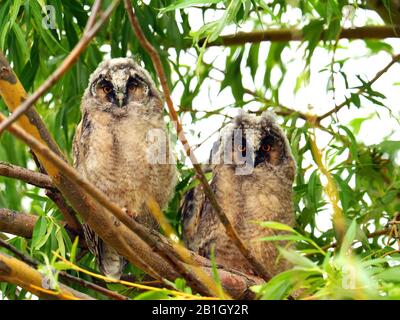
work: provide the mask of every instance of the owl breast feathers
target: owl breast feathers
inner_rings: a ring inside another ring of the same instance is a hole
[[[91,76],[81,104],[82,119],[78,126],[75,134],[73,147],[74,165],[81,175],[92,183],[107,195],[111,200],[125,210],[139,222],[150,228],[157,228],[157,223],[148,209],[145,202],[148,197],[156,200],[161,207],[165,207],[173,193],[176,180],[176,171],[163,118],[163,105],[161,97],[148,73],[134,61],[128,58],[110,59],[101,63]],[[85,225],[85,233],[91,250],[97,258],[101,271],[110,277],[119,278],[125,263],[115,250],[104,243]],[[148,138],[153,131],[164,136],[165,157],[159,161],[153,161],[149,150],[154,147],[154,141]]]
[[[259,116],[243,113],[236,117],[234,121],[224,129],[219,139],[214,145],[210,158],[213,178],[211,182],[211,186],[222,209],[247,247],[257,260],[261,262],[272,275],[281,272],[288,267],[282,258],[277,261],[278,254],[275,242],[259,241],[262,237],[274,235],[275,231],[260,226],[257,222],[264,221],[276,221],[290,226],[294,226],[294,216],[292,198],[292,186],[295,174],[295,163],[287,139],[271,113],[266,112]],[[214,246],[216,262],[226,267],[235,269],[248,274],[256,274],[228,236],[200,186],[187,192],[181,208],[183,224],[183,239],[188,248],[206,257],[210,256],[211,250]]]

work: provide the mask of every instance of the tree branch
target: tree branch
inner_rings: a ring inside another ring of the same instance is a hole
[[[246,43],[257,43],[266,41],[275,42],[302,41],[304,40],[304,35],[302,29],[294,29],[271,29],[263,31],[241,32],[236,33],[236,34],[221,36],[215,41],[207,43],[205,47],[222,46],[231,46],[242,45]],[[348,29],[343,29],[338,36],[339,39],[347,39],[351,40],[360,39],[375,39],[394,38],[398,38],[400,33],[400,25],[387,25],[383,26],[367,26]],[[320,40],[336,40],[334,39],[326,39],[326,35],[323,31]],[[203,39],[199,41],[199,46],[203,45],[205,40]]]
[[[0,176],[4,176],[6,177],[18,179],[23,181],[29,184],[34,185],[40,188],[50,189],[54,187],[50,177],[44,174],[27,169],[17,166],[0,161]]]
[[[0,252],[0,281],[4,281],[15,284],[40,297],[46,299],[57,299],[66,300],[70,299],[87,300],[93,300],[93,298],[87,295],[77,291],[62,284],[60,284],[60,290],[59,292],[43,289],[42,283],[44,283],[44,277],[36,270],[25,263],[17,259]]]
[[[204,189],[205,193],[218,217],[225,228],[227,234],[235,244],[257,274],[268,281],[271,277],[269,273],[261,263],[257,261],[242,241],[231,223],[219,205],[213,192],[211,189],[199,163],[196,158],[187,140],[172,101],[167,81],[160,57],[155,49],[146,38],[136,17],[129,0],[125,0],[125,6],[133,29],[139,42],[150,57],[152,61],[160,81],[168,108],[170,116],[176,127],[177,135],[184,148],[185,152],[191,161],[197,176]]]
[[[38,219],[38,216],[27,214],[21,213],[8,209],[0,208],[0,231],[12,234],[26,238],[31,238],[33,231],[35,225]]]

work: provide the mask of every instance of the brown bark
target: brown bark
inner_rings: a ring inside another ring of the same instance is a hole
[[[30,170],[10,164],[0,161],[0,176],[4,176],[21,180],[29,184],[37,186],[37,187],[49,189],[54,187],[49,176],[44,174]]]
[[[242,45],[246,43],[257,43],[266,41],[275,42],[302,41],[304,40],[303,30],[299,29],[271,29],[263,31],[241,32],[230,35],[221,36],[216,40],[207,44],[206,47],[219,46],[229,46]],[[385,26],[367,26],[348,29],[343,29],[337,38],[342,39],[347,39],[351,40],[360,39],[374,39],[397,38],[400,36],[400,25],[387,25]],[[334,39],[326,39],[325,34],[321,33],[321,40],[336,40]],[[204,40],[200,40],[199,46],[203,45]]]
[[[12,210],[0,208],[0,231],[20,236],[27,238],[31,238],[35,224],[39,218],[37,216],[21,213]]]

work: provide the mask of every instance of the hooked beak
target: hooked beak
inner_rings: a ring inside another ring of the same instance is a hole
[[[123,107],[125,104],[126,103],[125,98],[125,94],[121,92],[117,92],[116,96],[118,104],[119,107]]]

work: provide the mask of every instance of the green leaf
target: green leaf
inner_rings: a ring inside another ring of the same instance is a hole
[[[288,231],[294,233],[296,233],[296,231],[292,228],[289,226],[278,222],[272,221],[267,221],[259,222],[253,221],[253,223],[257,223],[263,227],[269,228],[272,229],[284,231]]]
[[[297,252],[292,250],[288,250],[278,247],[279,252],[281,253],[283,257],[294,265],[294,266],[309,269],[318,269],[317,265],[313,262],[307,258],[301,255]]]
[[[75,263],[75,260],[77,249],[79,242],[79,237],[75,237],[70,253],[70,262]]]
[[[357,223],[356,220],[353,220],[351,224],[348,228],[343,240],[340,250],[340,255],[345,256],[352,245],[356,236],[357,227]]]
[[[207,4],[208,5],[218,3],[222,1],[220,0],[176,0],[178,1],[174,1],[174,3],[165,8],[161,9],[160,12],[163,13],[174,10],[187,8],[194,5],[203,5]]]
[[[34,227],[32,235],[31,251],[31,255],[34,250],[36,250],[40,249],[41,245],[40,245],[45,237],[47,228],[47,220],[45,216],[43,216],[39,218]]]

